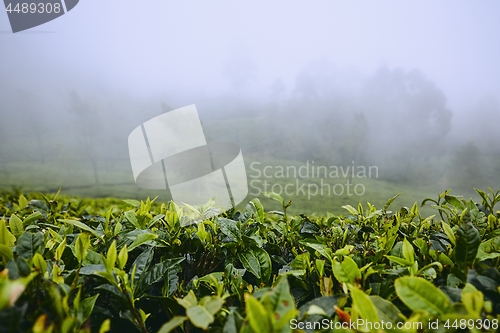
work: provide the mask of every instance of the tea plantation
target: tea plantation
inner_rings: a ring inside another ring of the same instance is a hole
[[[323,216],[291,215],[286,211],[292,203],[273,193],[266,194],[283,208],[278,211],[267,211],[258,199],[252,199],[242,211],[217,212],[212,201],[201,207],[178,207],[174,202],[162,203],[152,200],[85,199],[59,195],[25,194],[15,191],[0,193],[0,332],[162,332],[244,332],[495,332],[499,329],[500,311],[500,211],[495,210],[500,192],[476,190],[482,199],[478,204],[446,192],[411,207],[395,208],[391,198],[384,207],[375,207],[368,203],[354,207],[346,205],[344,214]],[[434,207],[435,215],[422,216],[418,208],[423,205]]]

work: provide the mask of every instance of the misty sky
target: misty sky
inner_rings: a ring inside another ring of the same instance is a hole
[[[22,33],[11,34],[6,12],[0,14],[0,84],[30,89],[42,94],[64,93],[69,89],[124,93],[143,98],[165,94],[172,96],[188,96],[182,103],[189,103],[189,96],[215,96],[227,93],[268,97],[277,79],[281,79],[288,93],[293,90],[296,75],[311,62],[323,61],[339,68],[350,68],[370,76],[380,66],[401,67],[407,71],[417,67],[444,92],[452,109],[491,93],[500,98],[500,2],[492,0],[474,1],[331,1],[177,1],[154,0],[146,1],[101,1],[81,0],[75,9],[60,18]]]

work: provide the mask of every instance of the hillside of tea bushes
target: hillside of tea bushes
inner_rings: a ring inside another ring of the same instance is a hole
[[[0,192],[0,332],[222,332],[226,333],[297,332],[496,332],[499,326],[500,312],[500,211],[495,210],[500,194],[489,191],[476,190],[483,201],[476,203],[446,192],[409,207],[397,207],[392,198],[381,208],[367,203],[356,207],[344,206],[345,214],[319,217],[287,214],[290,202],[273,193],[266,194],[281,205],[280,211],[269,211],[256,199],[251,200],[244,210],[219,213],[210,201],[202,207],[179,207],[172,202],[164,203],[149,200],[85,199],[58,195],[22,194],[18,191]],[[422,217],[419,210],[420,205],[433,206],[436,214]]]

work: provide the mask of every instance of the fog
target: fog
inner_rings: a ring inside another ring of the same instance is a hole
[[[82,1],[70,12],[55,20],[23,32],[12,34],[6,12],[0,12],[0,188],[19,186],[26,190],[55,191],[62,185],[66,192],[85,195],[154,196],[157,192],[137,191],[128,158],[127,138],[132,130],[152,117],[183,106],[196,104],[208,141],[230,141],[239,144],[246,162],[258,161],[262,165],[314,162],[325,166],[376,165],[379,171],[378,181],[394,185],[389,192],[412,187],[433,195],[450,187],[468,196],[474,187],[500,188],[500,135],[496,125],[500,112],[500,23],[498,16],[500,5],[497,1],[447,1],[433,2],[363,1],[354,3],[327,1],[276,1],[270,2],[198,1],[183,2],[151,0],[146,3],[134,1]],[[375,190],[383,183],[369,183]]]

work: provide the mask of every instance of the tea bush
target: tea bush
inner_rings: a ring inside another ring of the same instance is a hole
[[[220,214],[212,201],[201,207],[178,207],[174,202],[160,203],[149,200],[86,199],[38,194],[24,195],[16,191],[0,193],[0,332],[202,332],[348,332],[496,332],[500,317],[500,212],[495,210],[500,194],[488,191],[477,190],[483,201],[478,204],[444,192],[435,199],[425,199],[422,205],[430,204],[437,210],[435,215],[422,217],[417,204],[390,212],[389,207],[397,195],[379,209],[371,205],[343,206],[347,214],[318,217],[286,214],[291,203],[273,192],[266,195],[280,203],[282,210],[266,212],[258,199],[251,200],[243,211],[233,210]]]

